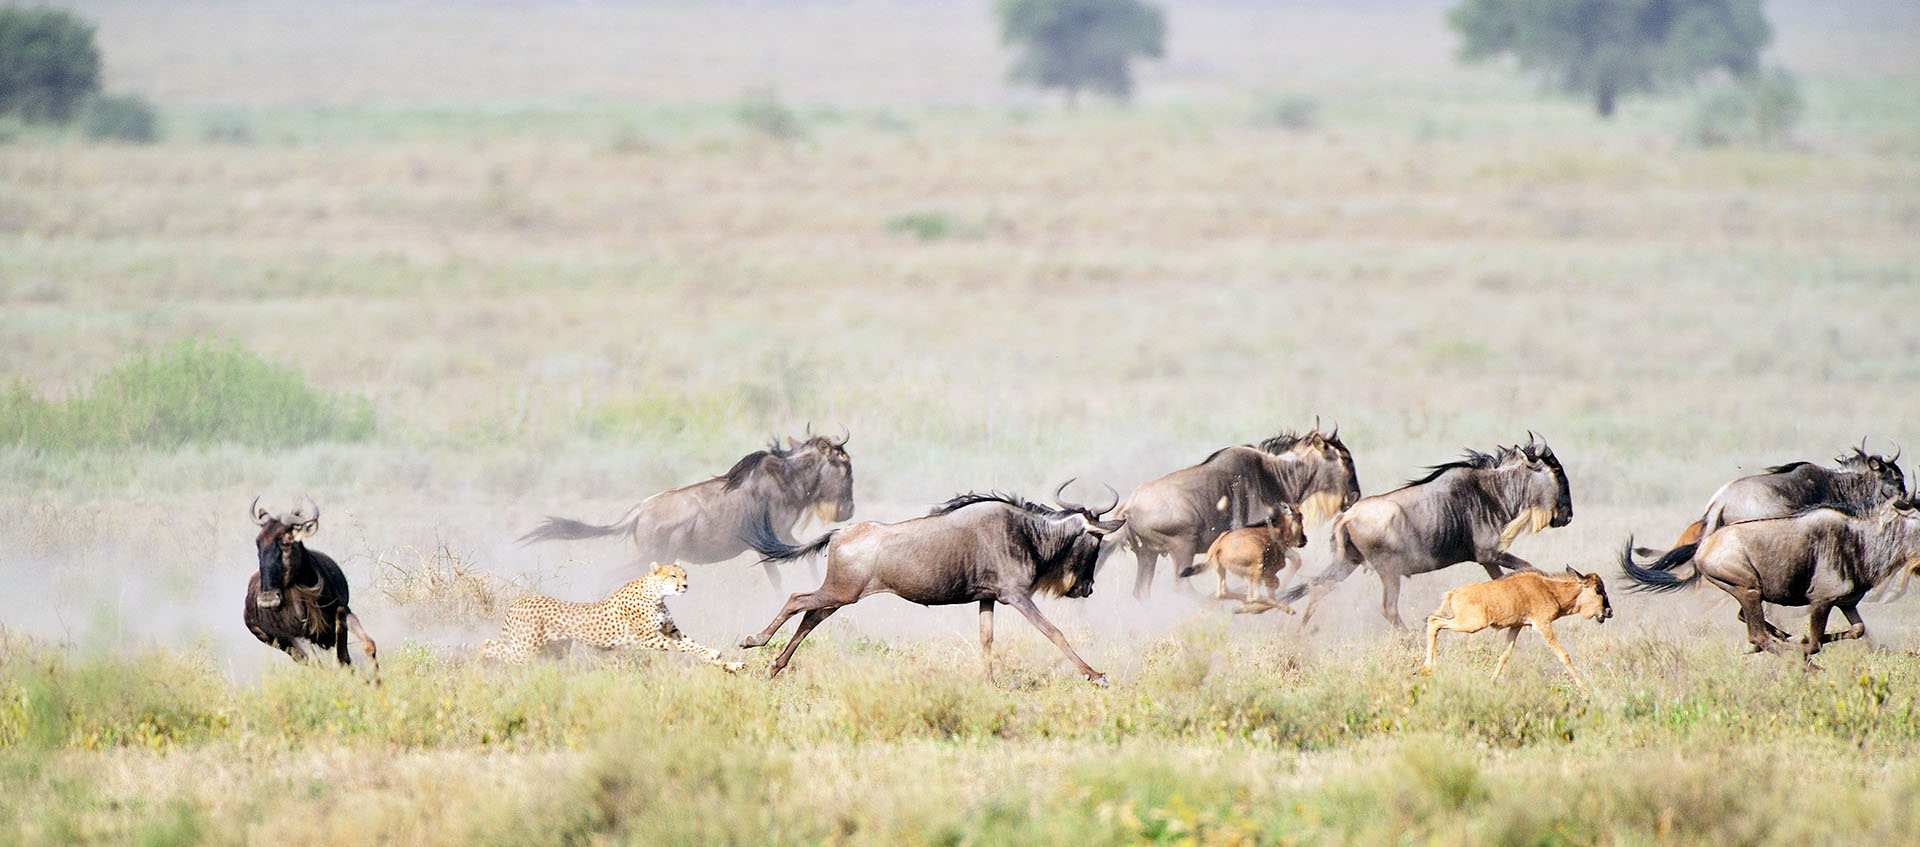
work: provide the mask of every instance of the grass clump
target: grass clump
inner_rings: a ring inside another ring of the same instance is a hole
[[[267,361],[234,345],[191,339],[137,354],[96,379],[85,391],[60,401],[47,401],[28,383],[20,380],[0,391],[0,445],[53,450],[152,448],[162,450],[227,443],[269,448],[294,446],[317,441],[358,441],[372,436],[375,426],[372,406],[364,400],[337,396],[311,387],[297,371]]]

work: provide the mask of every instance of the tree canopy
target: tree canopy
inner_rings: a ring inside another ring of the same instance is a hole
[[[1759,53],[1771,40],[1771,31],[1761,11],[1760,0],[1465,0],[1449,13],[1449,23],[1463,35],[1462,57],[1472,62],[1511,54],[1524,69],[1542,73],[1566,91],[1591,98],[1600,116],[1610,116],[1620,95],[1651,91],[1719,68],[1745,78],[1759,67]]]
[[[1164,54],[1165,16],[1163,9],[1137,0],[1001,0],[998,6],[1004,44],[1017,46],[1020,52],[1009,74],[1010,79],[1040,87],[1065,89],[1069,103],[1076,102],[1079,90],[1090,89],[1127,101],[1134,87],[1129,64],[1135,56],[1158,58]]]
[[[65,122],[73,118],[83,100],[99,89],[100,56],[94,44],[94,27],[73,13],[56,9],[0,7],[0,113],[16,113],[28,119]]]

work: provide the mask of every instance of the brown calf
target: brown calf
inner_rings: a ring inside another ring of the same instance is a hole
[[[1447,593],[1439,610],[1428,618],[1426,659],[1419,673],[1430,674],[1434,664],[1438,631],[1446,629],[1469,634],[1491,626],[1507,631],[1507,644],[1490,679],[1497,679],[1511,655],[1521,628],[1531,624],[1560,658],[1577,685],[1585,691],[1585,685],[1571,664],[1570,657],[1551,629],[1553,620],[1575,614],[1604,623],[1613,613],[1600,575],[1581,573],[1568,566],[1565,576],[1550,576],[1533,572],[1517,572],[1496,580],[1465,585]]]
[[[1225,532],[1211,544],[1204,560],[1180,572],[1178,576],[1185,577],[1210,569],[1217,574],[1216,599],[1227,599],[1226,581],[1229,571],[1245,581],[1244,601],[1235,613],[1260,613],[1276,608],[1293,615],[1294,609],[1278,600],[1278,593],[1286,581],[1279,578],[1280,571],[1286,570],[1288,580],[1298,572],[1302,559],[1295,550],[1306,545],[1302,514],[1291,505],[1283,504],[1264,523]]]

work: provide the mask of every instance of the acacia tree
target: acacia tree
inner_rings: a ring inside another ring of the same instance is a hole
[[[52,9],[0,8],[0,112],[15,112],[30,120],[70,121],[86,97],[98,90],[101,59],[93,40],[93,26],[70,12]]]
[[[1523,69],[1542,73],[1569,93],[1590,97],[1601,117],[1611,116],[1618,98],[1628,93],[1653,91],[1664,85],[1688,81],[1710,70],[1721,69],[1746,78],[1758,69],[1760,51],[1772,38],[1758,0],[1465,0],[1449,13],[1449,22],[1463,37],[1461,57],[1472,62],[1511,54]]]
[[[1164,54],[1165,16],[1163,9],[1137,0],[1001,0],[998,7],[1003,43],[1015,46],[1020,52],[1008,74],[1012,81],[1065,90],[1069,106],[1075,103],[1082,88],[1105,93],[1125,103],[1131,96],[1133,85],[1129,62],[1136,56],[1158,58]]]

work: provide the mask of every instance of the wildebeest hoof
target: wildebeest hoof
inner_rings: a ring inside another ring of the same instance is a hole
[[[1110,683],[1108,679],[1103,673],[1097,676],[1090,676],[1086,677],[1088,681],[1097,686],[1104,688],[1110,687]]]
[[[756,648],[765,644],[767,639],[758,635],[745,637],[739,643],[739,647],[746,649]]]

